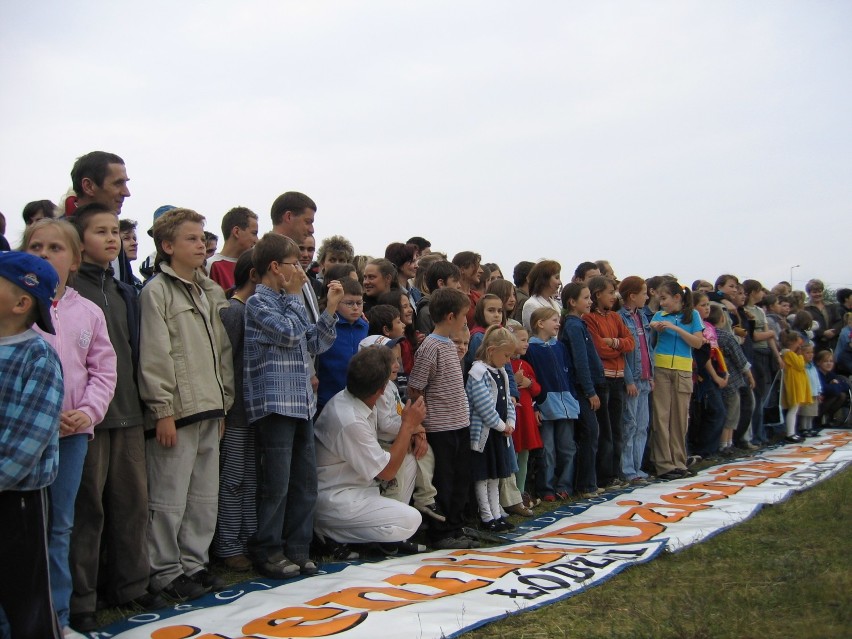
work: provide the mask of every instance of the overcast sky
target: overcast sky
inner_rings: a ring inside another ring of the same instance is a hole
[[[620,277],[675,272],[685,283],[727,272],[773,284],[788,277],[793,264],[797,288],[809,277],[821,277],[831,286],[852,285],[852,127],[852,3],[846,1],[626,2],[272,2],[48,2],[0,2],[0,207],[10,224],[6,235],[14,245],[22,230],[21,209],[30,199],[58,200],[69,186],[73,159],[93,149],[117,153],[126,160],[132,194],[122,215],[140,221],[143,256],[154,248],[144,232],[160,204],[187,206],[201,212],[216,233],[224,213],[235,205],[248,206],[260,215],[261,231],[270,230],[269,209],[274,197],[287,190],[304,191],[318,203],[316,240],[338,233],[350,238],[359,254],[383,255],[385,244],[421,234],[446,253],[474,249],[509,273],[516,261],[546,257],[560,260],[566,281],[579,261],[609,258]]]

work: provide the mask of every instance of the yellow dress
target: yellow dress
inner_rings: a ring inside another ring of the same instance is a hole
[[[782,356],[785,366],[783,374],[782,400],[782,407],[786,409],[798,405],[812,403],[810,384],[806,373],[804,360],[801,355],[790,350],[784,350]]]

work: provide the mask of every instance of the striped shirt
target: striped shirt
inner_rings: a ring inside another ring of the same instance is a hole
[[[469,425],[468,404],[461,367],[457,350],[449,338],[432,333],[424,339],[417,351],[413,369],[408,381],[408,387],[416,390],[423,394],[427,411],[423,425],[427,432],[438,432],[462,429]]]

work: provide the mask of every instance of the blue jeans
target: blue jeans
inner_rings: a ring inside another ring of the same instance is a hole
[[[72,581],[69,563],[70,541],[74,523],[75,501],[81,480],[83,467],[88,447],[88,434],[74,434],[59,439],[59,464],[57,477],[49,488],[50,508],[50,520],[48,542],[50,583],[52,596],[61,627],[68,626],[72,588]]]
[[[649,405],[650,385],[650,380],[639,380],[636,384],[638,395],[634,397],[626,394],[623,415],[624,432],[623,437],[623,447],[621,461],[621,470],[624,477],[628,480],[639,478],[646,478],[648,474],[641,470],[644,451],[647,442],[650,419]]]
[[[311,420],[300,419],[271,414],[254,423],[257,433],[259,485],[258,504],[258,527],[256,533],[249,543],[249,549],[255,563],[265,562],[274,554],[283,552],[291,561],[298,562],[307,559],[313,532],[313,524],[317,493],[317,479],[313,424]]]
[[[574,461],[576,450],[576,444],[574,440],[574,420],[564,419],[559,420],[542,420],[540,427],[540,432],[543,444],[545,465],[544,477],[538,488],[541,495],[554,495],[560,492],[573,493]]]

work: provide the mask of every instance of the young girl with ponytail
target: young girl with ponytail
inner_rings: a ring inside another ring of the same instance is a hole
[[[691,474],[686,468],[686,436],[690,398],[692,391],[692,350],[701,347],[704,342],[702,320],[692,304],[692,294],[689,288],[682,287],[674,280],[663,282],[658,290],[660,309],[653,317],[650,324],[656,335],[652,430],[651,437],[651,460],[655,467],[658,478],[666,480],[680,478]]]

